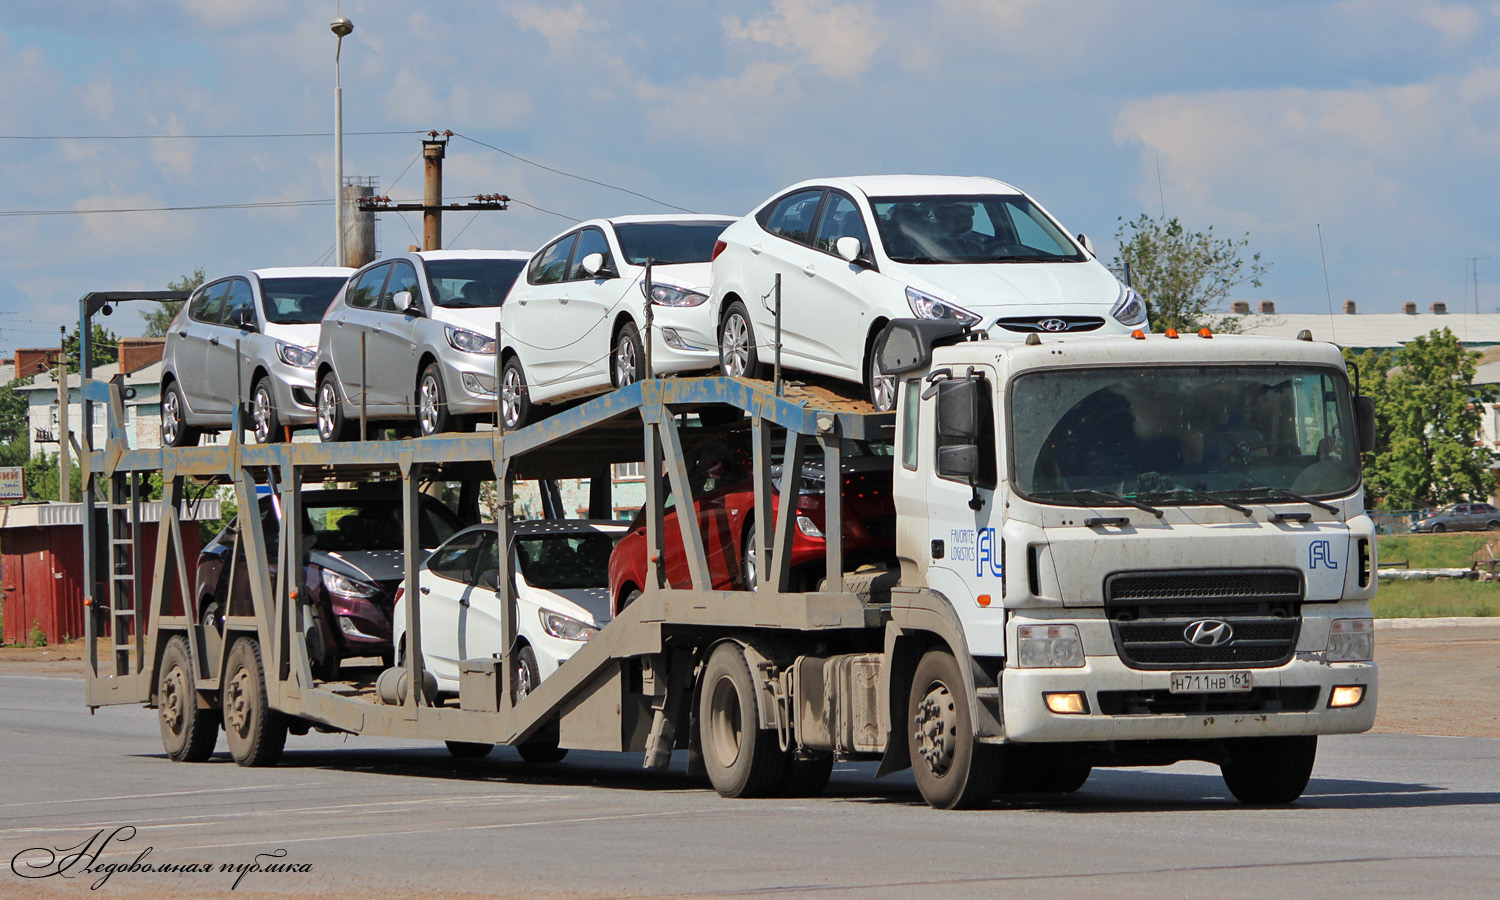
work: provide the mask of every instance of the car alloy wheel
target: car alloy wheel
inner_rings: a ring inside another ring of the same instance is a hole
[[[435,374],[429,371],[424,374],[419,387],[419,425],[423,436],[433,435],[439,431],[440,405],[442,401]]]
[[[748,324],[738,311],[732,311],[724,322],[722,343],[723,347],[723,363],[722,367],[724,374],[730,377],[743,377],[749,369],[749,331]]]
[[[336,389],[331,381],[325,379],[318,389],[317,402],[317,416],[319,435],[322,440],[331,441],[335,439],[338,425],[337,405],[338,401]]]
[[[639,359],[636,351],[634,329],[622,329],[618,338],[613,358],[615,386],[622,387],[632,384],[640,380],[639,369]]]
[[[524,405],[526,388],[523,375],[518,364],[507,366],[502,374],[501,391],[501,415],[504,428],[516,428],[521,425],[524,413]]]
[[[179,397],[176,391],[169,389],[163,399],[161,410],[163,441],[169,446],[176,446],[181,436],[182,421]]]
[[[257,385],[252,400],[253,431],[256,441],[262,444],[269,443],[273,439],[271,422],[273,415],[272,401],[269,388],[263,379]]]
[[[878,412],[886,412],[894,410],[896,405],[896,380],[894,376],[882,374],[872,351],[869,366],[869,379],[871,403]]]

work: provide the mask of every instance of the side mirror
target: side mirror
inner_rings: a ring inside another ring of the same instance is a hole
[[[233,317],[233,324],[241,330],[250,331],[257,331],[255,320],[255,315],[253,310],[242,308],[235,310]]]
[[[863,244],[858,238],[846,235],[837,239],[835,243],[835,249],[838,255],[849,262],[857,264],[861,262],[864,251]]]
[[[937,447],[936,473],[941,477],[971,482],[977,477],[979,464],[979,450],[976,444],[954,444]]]
[[[1376,444],[1376,429],[1375,406],[1373,398],[1366,396],[1354,396],[1354,404],[1355,428],[1358,438],[1358,445],[1361,453],[1374,452]]]
[[[491,590],[496,590],[498,587],[498,569],[491,569],[484,572],[480,573],[478,583],[480,587]]]
[[[973,378],[966,378],[939,382],[937,396],[937,442],[940,448],[946,445],[966,446],[978,442],[980,426],[980,387],[986,382]]]
[[[1090,256],[1097,257],[1092,241],[1084,234],[1080,233],[1077,237],[1078,241]]]
[[[606,266],[604,254],[597,252],[586,254],[579,263],[581,269],[593,278],[604,278],[613,277],[617,275],[612,268]]]
[[[412,291],[404,290],[395,293],[393,297],[393,304],[398,311],[413,315],[423,315],[423,311],[418,298]]]

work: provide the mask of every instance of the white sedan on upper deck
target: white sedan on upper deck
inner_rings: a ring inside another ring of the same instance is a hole
[[[713,257],[710,310],[718,329],[722,371],[730,376],[754,375],[771,359],[774,334],[773,288],[780,275],[782,363],[790,367],[866,384],[877,409],[895,409],[894,382],[874,371],[873,341],[890,319],[906,317],[959,320],[997,339],[1019,339],[1030,333],[1126,333],[1146,326],[1145,302],[1096,259],[1086,238],[1074,239],[1023,191],[990,178],[941,176],[864,176],[807,181],[782,191],[724,231]]]

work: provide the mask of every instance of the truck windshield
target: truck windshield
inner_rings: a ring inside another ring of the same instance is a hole
[[[1122,497],[1155,505],[1204,504],[1206,493],[1219,500],[1254,499],[1278,496],[1333,497],[1354,491],[1360,477],[1346,377],[1333,368],[1269,366],[1136,369],[1117,368],[1044,371],[1019,375],[1010,386],[1012,479],[1018,493],[1045,502],[1079,506],[1124,505]]]

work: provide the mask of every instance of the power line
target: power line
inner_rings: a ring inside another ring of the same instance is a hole
[[[536,211],[546,214],[562,218],[570,222],[578,222],[583,220],[546,209],[540,207],[522,200],[512,197],[510,202],[522,205]]]
[[[0,135],[0,140],[31,141],[74,140],[205,140],[228,139],[295,138],[332,137],[333,132],[300,132],[296,133],[235,133],[190,135],[170,134],[116,135]],[[345,131],[344,136],[371,135],[391,135],[424,134],[424,130],[400,130],[396,131]]]
[[[599,186],[623,192],[669,208],[691,214],[693,210],[674,205],[642,193],[616,185],[568,172],[530,160],[491,144],[455,132],[454,136],[493,150],[523,163],[554,173]]]
[[[14,210],[0,211],[0,217],[26,217],[49,216],[90,215],[96,214],[218,210],[233,209],[296,208],[332,205],[333,199],[322,200],[274,201],[147,208],[70,209],[60,210]]]

